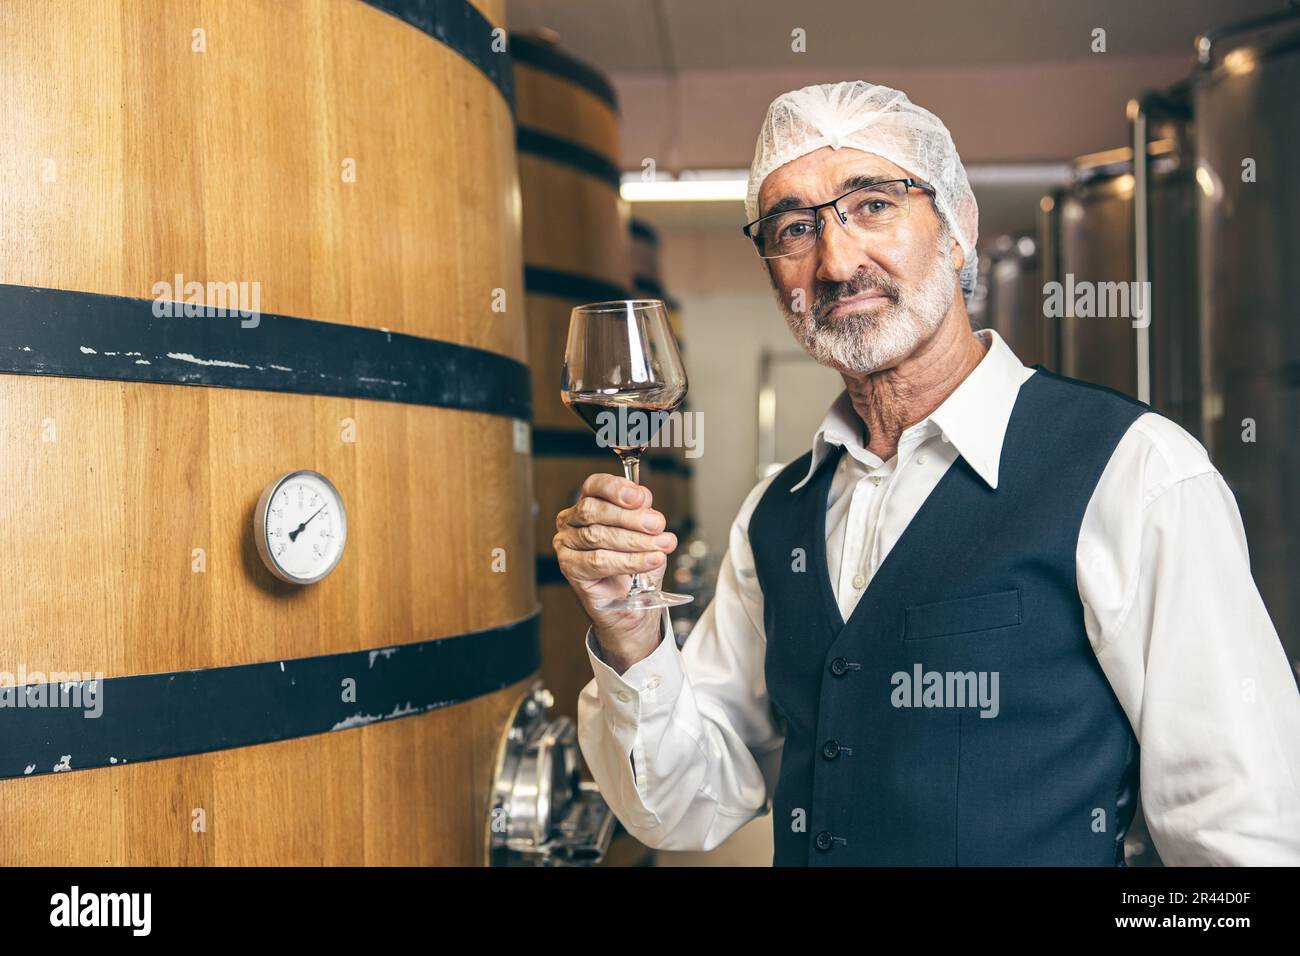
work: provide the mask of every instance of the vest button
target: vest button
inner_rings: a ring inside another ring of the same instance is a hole
[[[828,759],[834,760],[838,755],[840,750],[837,740],[831,739],[826,742],[823,747],[823,755]]]
[[[815,845],[818,850],[823,851],[827,851],[833,846],[833,839],[831,834],[827,831],[820,831],[815,838]]]
[[[835,657],[830,664],[830,672],[837,677],[843,676],[848,670],[848,663],[846,659],[842,657]]]

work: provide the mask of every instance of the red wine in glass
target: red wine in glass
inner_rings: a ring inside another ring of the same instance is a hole
[[[626,478],[639,485],[639,462],[646,449],[652,445],[664,424],[686,397],[688,385],[686,374],[662,300],[618,300],[578,306],[572,311],[561,383],[561,400],[596,433],[598,444],[608,447],[621,459]],[[644,586],[638,574],[633,574],[629,595],[598,604],[599,609],[655,609],[692,602],[693,596],[675,594]]]

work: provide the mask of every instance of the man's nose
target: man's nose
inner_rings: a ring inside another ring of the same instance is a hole
[[[850,280],[870,259],[861,236],[857,235],[842,222],[832,207],[818,211],[822,224],[815,252],[818,257],[817,278],[825,282],[844,282]]]

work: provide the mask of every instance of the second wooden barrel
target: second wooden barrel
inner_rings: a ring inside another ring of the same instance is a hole
[[[554,560],[555,515],[577,499],[584,478],[595,471],[623,474],[614,451],[598,447],[593,434],[561,401],[559,388],[571,308],[586,302],[626,298],[628,271],[627,214],[619,194],[619,119],[615,94],[603,76],[544,38],[514,35],[510,42],[516,65],[519,163],[523,204],[525,285],[536,426],[533,437],[535,472],[538,591],[542,606],[543,676],[555,695],[556,712],[576,718],[577,695],[593,675],[581,642],[589,622]]]

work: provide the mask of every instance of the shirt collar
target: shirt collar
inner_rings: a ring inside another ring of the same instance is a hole
[[[974,333],[989,344],[988,351],[978,364],[928,417],[906,429],[904,435],[927,427],[931,421],[972,468],[991,488],[996,489],[1002,447],[1008,422],[1021,385],[1030,372],[994,329],[981,329]],[[797,491],[807,483],[834,446],[843,446],[850,451],[863,449],[864,425],[854,409],[846,387],[831,406],[814,436],[810,465],[807,475],[789,490]]]

